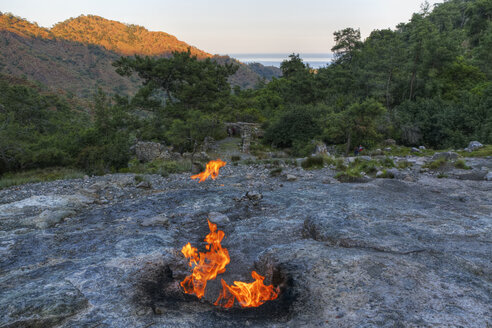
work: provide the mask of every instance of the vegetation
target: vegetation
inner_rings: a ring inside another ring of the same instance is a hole
[[[461,169],[470,170],[471,168],[471,167],[467,165],[465,161],[462,159],[460,159],[454,162],[454,166],[459,169]]]
[[[92,81],[90,87],[95,94],[90,102],[78,102],[72,93],[49,93],[42,86],[3,75],[0,82],[0,173],[56,166],[75,167],[93,174],[122,171],[149,172],[164,174],[184,169],[180,163],[133,163],[130,148],[136,139],[162,142],[181,153],[187,152],[194,156],[208,136],[218,140],[226,137],[223,122],[241,121],[261,123],[265,131],[262,145],[252,144],[251,153],[263,159],[268,151],[283,147],[291,155],[304,157],[313,154],[318,140],[335,145],[348,156],[360,145],[370,150],[380,146],[384,139],[393,138],[400,146],[393,146],[385,155],[409,155],[413,146],[424,145],[430,149],[463,148],[472,140],[492,144],[492,70],[490,65],[492,40],[492,0],[449,0],[431,7],[425,6],[406,23],[399,24],[395,30],[375,30],[363,41],[357,29],[348,28],[335,32],[334,61],[331,65],[314,70],[295,54],[281,64],[282,77],[260,82],[255,89],[230,88],[230,79],[239,69],[234,60],[211,58],[190,47],[169,48],[166,56],[156,57],[137,56],[117,58],[113,52],[104,59],[113,58],[118,77],[134,87],[119,86],[120,90],[97,89],[96,75],[82,78]],[[10,50],[1,53],[10,73],[18,74],[20,65],[12,49],[26,48],[27,38],[31,38],[28,44],[47,48],[60,38],[85,43],[86,49],[93,43],[124,54],[156,54],[164,50],[157,40],[171,36],[155,34],[137,26],[127,26],[95,16],[84,16],[61,23],[49,31],[9,15],[0,15],[1,47]],[[365,174],[375,174],[379,168],[392,168],[396,165],[389,157],[378,161],[357,160],[346,167],[342,159],[310,157],[301,164],[306,168],[322,167],[325,163],[341,171],[339,179],[356,180]],[[492,146],[486,146],[463,156],[492,156]],[[80,62],[98,57],[94,54],[107,51],[91,45],[94,56],[58,60]],[[426,165],[431,169],[442,168],[446,163],[441,160]],[[142,86],[129,97],[128,90],[136,90],[134,81],[140,81]],[[51,51],[46,61],[52,66],[56,51]],[[422,149],[421,154],[430,155],[434,151]],[[32,63],[42,63],[44,59],[36,57]],[[404,168],[409,164],[399,163],[398,168]],[[96,26],[91,32],[88,26]]]
[[[301,162],[301,167],[304,169],[318,169],[323,168],[324,164],[324,160],[323,157],[319,156],[311,156]]]
[[[53,167],[55,168],[38,169],[30,170],[22,172],[16,173],[7,173],[0,177],[0,189],[22,184],[31,183],[42,182],[65,179],[76,179],[84,177],[84,173],[79,170],[67,168],[61,168]]]
[[[445,167],[448,162],[445,158],[440,158],[424,165],[423,168],[427,168],[432,170],[436,170]]]

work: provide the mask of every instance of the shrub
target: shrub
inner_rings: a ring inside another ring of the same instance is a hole
[[[385,170],[383,170],[381,175],[377,176],[377,178],[383,178],[392,179],[394,178],[394,174],[392,172]]]
[[[402,161],[398,162],[398,165],[397,165],[399,169],[405,169],[413,166],[413,164],[407,161]]]
[[[441,168],[442,168],[447,164],[447,160],[444,158],[440,158],[424,165],[424,166],[422,167],[427,168],[434,170]]]
[[[241,160],[241,157],[237,155],[233,155],[232,157],[231,155],[231,160],[232,162],[236,162]]]
[[[457,160],[454,164],[455,167],[459,169],[471,170],[471,166],[470,168],[463,159],[458,159],[460,160]]]
[[[323,168],[324,164],[324,162],[323,157],[319,156],[310,157],[312,156],[310,156],[301,163],[302,168],[306,170],[309,169],[318,169]]]
[[[362,176],[361,172],[359,171],[357,167],[353,167],[351,168],[347,168],[345,171],[339,172],[335,175],[335,178],[339,180],[341,182],[359,182]]]
[[[385,157],[384,159],[380,160],[380,164],[384,167],[388,168],[392,168],[395,167],[395,164],[393,160],[389,157]]]

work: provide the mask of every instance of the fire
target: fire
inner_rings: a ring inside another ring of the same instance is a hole
[[[203,297],[205,290],[208,281],[216,278],[218,274],[224,273],[226,265],[230,263],[230,258],[227,249],[221,246],[221,242],[225,235],[223,231],[217,229],[217,225],[208,221],[210,232],[205,238],[207,253],[198,252],[197,248],[193,247],[188,243],[183,247],[181,251],[186,258],[189,258],[189,264],[193,269],[192,274],[186,277],[180,284],[183,288],[185,293],[194,294],[199,298]],[[263,304],[267,301],[277,299],[279,290],[271,285],[266,286],[263,282],[265,278],[252,270],[252,276],[255,281],[250,283],[235,281],[233,286],[230,286],[221,278],[222,290],[214,305],[229,308],[233,306],[235,299],[243,307],[257,307]]]
[[[208,244],[205,248],[209,251],[205,253],[199,252],[197,256],[197,249],[193,247],[189,243],[183,247],[181,251],[186,258],[190,258],[189,263],[190,267],[193,267],[193,273],[185,278],[180,284],[184,289],[185,293],[194,294],[199,298],[203,297],[208,279],[209,280],[215,279],[218,274],[225,272],[225,266],[230,263],[230,258],[227,249],[221,247],[221,242],[225,235],[223,231],[217,230],[217,225],[208,221],[210,232],[204,239]]]
[[[214,304],[215,305],[219,305],[225,308],[229,308],[233,306],[235,298],[242,307],[257,307],[263,304],[267,301],[276,299],[278,296],[278,288],[276,289],[271,285],[266,286],[263,282],[265,278],[254,271],[252,271],[252,276],[255,281],[251,283],[247,283],[238,281],[234,281],[234,286],[229,286],[222,278],[221,281],[223,289],[221,294]]]
[[[208,163],[207,164],[205,171],[200,173],[196,175],[191,176],[191,179],[199,179],[199,183],[205,181],[210,175],[214,181],[215,180],[219,174],[219,169],[227,164],[223,161],[219,159],[216,160],[213,160]]]

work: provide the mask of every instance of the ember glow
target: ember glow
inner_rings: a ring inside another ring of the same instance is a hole
[[[219,169],[227,164],[223,161],[219,159],[216,160],[213,160],[208,163],[207,164],[205,171],[200,173],[196,175],[191,176],[191,179],[199,179],[199,183],[203,182],[204,181],[205,181],[210,175],[213,180],[215,180],[219,174]]]
[[[210,232],[205,238],[207,253],[200,252],[189,243],[184,246],[181,251],[186,258],[189,258],[189,264],[193,269],[192,274],[186,277],[180,284],[183,288],[185,293],[194,294],[199,298],[203,297],[205,290],[208,281],[216,278],[218,274],[225,272],[226,265],[230,263],[230,258],[227,249],[221,246],[221,242],[225,235],[223,231],[217,229],[217,225],[208,221]],[[255,281],[251,283],[247,283],[238,281],[234,281],[234,285],[230,286],[222,279],[222,290],[214,305],[229,308],[233,306],[236,299],[240,307],[257,307],[263,304],[267,301],[277,299],[279,290],[271,285],[266,286],[263,282],[265,278],[252,270],[252,276]]]

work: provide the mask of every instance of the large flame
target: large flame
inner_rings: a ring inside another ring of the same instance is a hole
[[[230,263],[230,258],[227,249],[221,246],[221,242],[225,235],[223,231],[217,229],[217,225],[208,221],[210,232],[205,238],[207,253],[198,252],[197,248],[193,247],[188,242],[181,250],[185,257],[190,259],[189,264],[193,269],[192,274],[186,277],[180,284],[186,293],[190,294],[194,294],[199,298],[203,297],[208,280],[215,279],[218,274],[225,272],[225,266]],[[230,286],[222,279],[222,291],[214,304],[225,308],[229,308],[233,306],[236,299],[241,307],[257,307],[263,304],[267,301],[277,299],[279,290],[271,285],[266,286],[263,282],[265,278],[252,270],[252,276],[255,281],[251,283],[247,283],[238,281],[234,281],[234,285]]]
[[[219,159],[216,160],[213,160],[208,163],[207,163],[205,171],[200,173],[196,175],[191,176],[191,179],[199,179],[199,183],[203,182],[204,181],[210,176],[211,176],[211,178],[215,180],[219,174],[219,169],[227,164],[223,161]]]
[[[227,308],[233,307],[235,298],[242,307],[257,307],[263,304],[267,301],[276,299],[278,296],[278,288],[276,289],[271,285],[266,286],[263,282],[265,278],[254,271],[252,271],[252,276],[255,281],[251,283],[247,283],[238,281],[234,281],[234,286],[229,286],[222,278],[221,281],[223,289],[219,297],[214,304]]]
[[[230,258],[227,249],[221,247],[221,242],[225,235],[223,231],[217,230],[217,225],[208,221],[210,232],[204,239],[208,244],[206,248],[208,252],[204,253],[200,252],[197,256],[197,249],[193,247],[189,243],[183,247],[181,251],[186,258],[190,258],[189,264],[193,269],[193,273],[185,278],[180,284],[184,289],[185,293],[194,294],[199,298],[203,297],[208,279],[209,280],[215,279],[218,274],[225,272],[225,266],[230,262]]]

